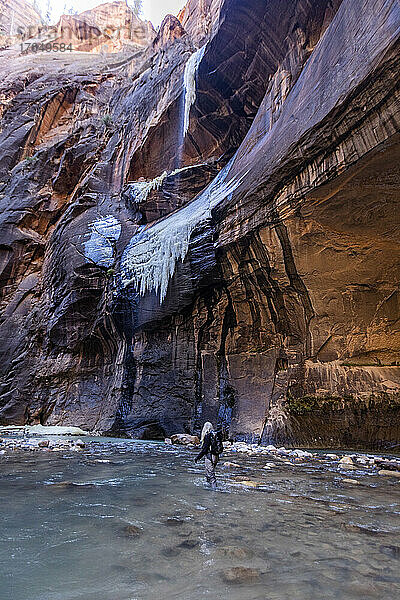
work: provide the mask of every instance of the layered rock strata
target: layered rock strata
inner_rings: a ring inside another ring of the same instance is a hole
[[[24,0],[0,0],[0,36],[4,36],[11,37],[23,32],[31,26],[38,26],[41,22],[41,18],[37,11],[33,7],[33,6]]]
[[[399,9],[396,1],[300,0],[289,3],[228,0],[203,5],[190,0],[179,18],[168,17],[147,45],[112,55],[35,56],[29,63],[13,49],[7,50],[8,64],[2,75],[0,214],[2,281],[0,420],[4,423],[63,424],[136,437],[162,437],[178,431],[197,432],[204,419],[220,423],[237,439],[310,445],[395,446],[400,440],[399,227],[397,206],[399,179]],[[189,80],[194,87],[187,134],[183,128]],[[196,70],[188,74],[189,58],[202,47]]]

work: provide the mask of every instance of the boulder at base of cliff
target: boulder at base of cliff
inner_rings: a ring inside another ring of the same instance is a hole
[[[188,445],[193,444],[197,445],[201,442],[197,436],[193,436],[188,434],[175,434],[170,437],[172,444]]]

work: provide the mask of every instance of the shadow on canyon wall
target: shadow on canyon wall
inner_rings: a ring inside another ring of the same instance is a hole
[[[103,40],[105,9],[71,18],[68,27],[81,35],[75,52],[21,54],[18,40],[1,51],[0,84],[0,336],[1,342],[0,423],[39,423],[73,425],[113,435],[160,439],[177,431],[198,432],[203,420],[218,422],[235,439],[313,446],[397,448],[400,441],[399,225],[397,205],[399,184],[399,50],[400,10],[396,1],[344,0],[280,1],[190,0],[178,17],[166,16],[158,32],[139,22],[140,40],[128,28],[115,44],[115,35]],[[101,35],[82,37],[81,20],[97,24]],[[119,23],[123,3],[113,3],[113,18]],[[184,129],[185,111],[190,118],[186,135]]]

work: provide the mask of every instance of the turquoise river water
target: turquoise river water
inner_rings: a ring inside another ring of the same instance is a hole
[[[90,437],[83,451],[42,452],[14,451],[0,456],[0,600],[176,600],[215,599],[246,600],[346,600],[366,599],[393,600],[400,597],[400,480],[360,470],[345,474],[332,462],[317,459],[291,465],[281,461],[271,470],[262,469],[268,458],[227,454],[225,459],[239,463],[239,468],[218,467],[219,489],[214,493],[204,484],[202,465],[193,463],[194,451],[158,443]],[[238,481],[249,479],[258,482],[259,488],[249,488]],[[360,486],[342,482],[347,477],[360,481]],[[239,572],[239,583],[229,575],[236,566],[235,577]],[[248,567],[254,576],[247,581]]]

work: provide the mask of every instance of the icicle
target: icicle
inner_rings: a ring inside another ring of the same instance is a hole
[[[164,181],[168,177],[173,176],[180,172],[197,167],[206,165],[206,163],[201,163],[196,165],[183,167],[175,170],[169,173],[165,171],[159,176],[149,181],[140,181],[129,183],[127,186],[127,192],[132,202],[139,204],[145,202],[150,192],[155,189],[160,189]]]
[[[161,175],[154,179],[150,181],[139,181],[128,184],[127,189],[130,198],[132,202],[140,204],[145,202],[150,192],[154,189],[159,189],[165,179],[169,175],[165,170]]]
[[[138,292],[143,295],[152,290],[160,294],[160,302],[164,300],[170,279],[174,274],[176,262],[185,259],[189,246],[190,238],[195,228],[202,223],[206,222],[211,216],[211,209],[228,196],[238,187],[245,174],[237,180],[233,179],[225,183],[233,158],[199,196],[183,208],[148,228],[142,227],[138,233],[133,237],[124,252],[121,259],[121,283],[124,287],[134,282]]]
[[[196,97],[196,74],[200,63],[203,57],[205,51],[206,45],[204,45],[190,56],[185,66],[184,75],[184,88],[185,92],[184,103],[183,137],[184,139],[189,127],[189,121],[190,107],[194,104]]]

